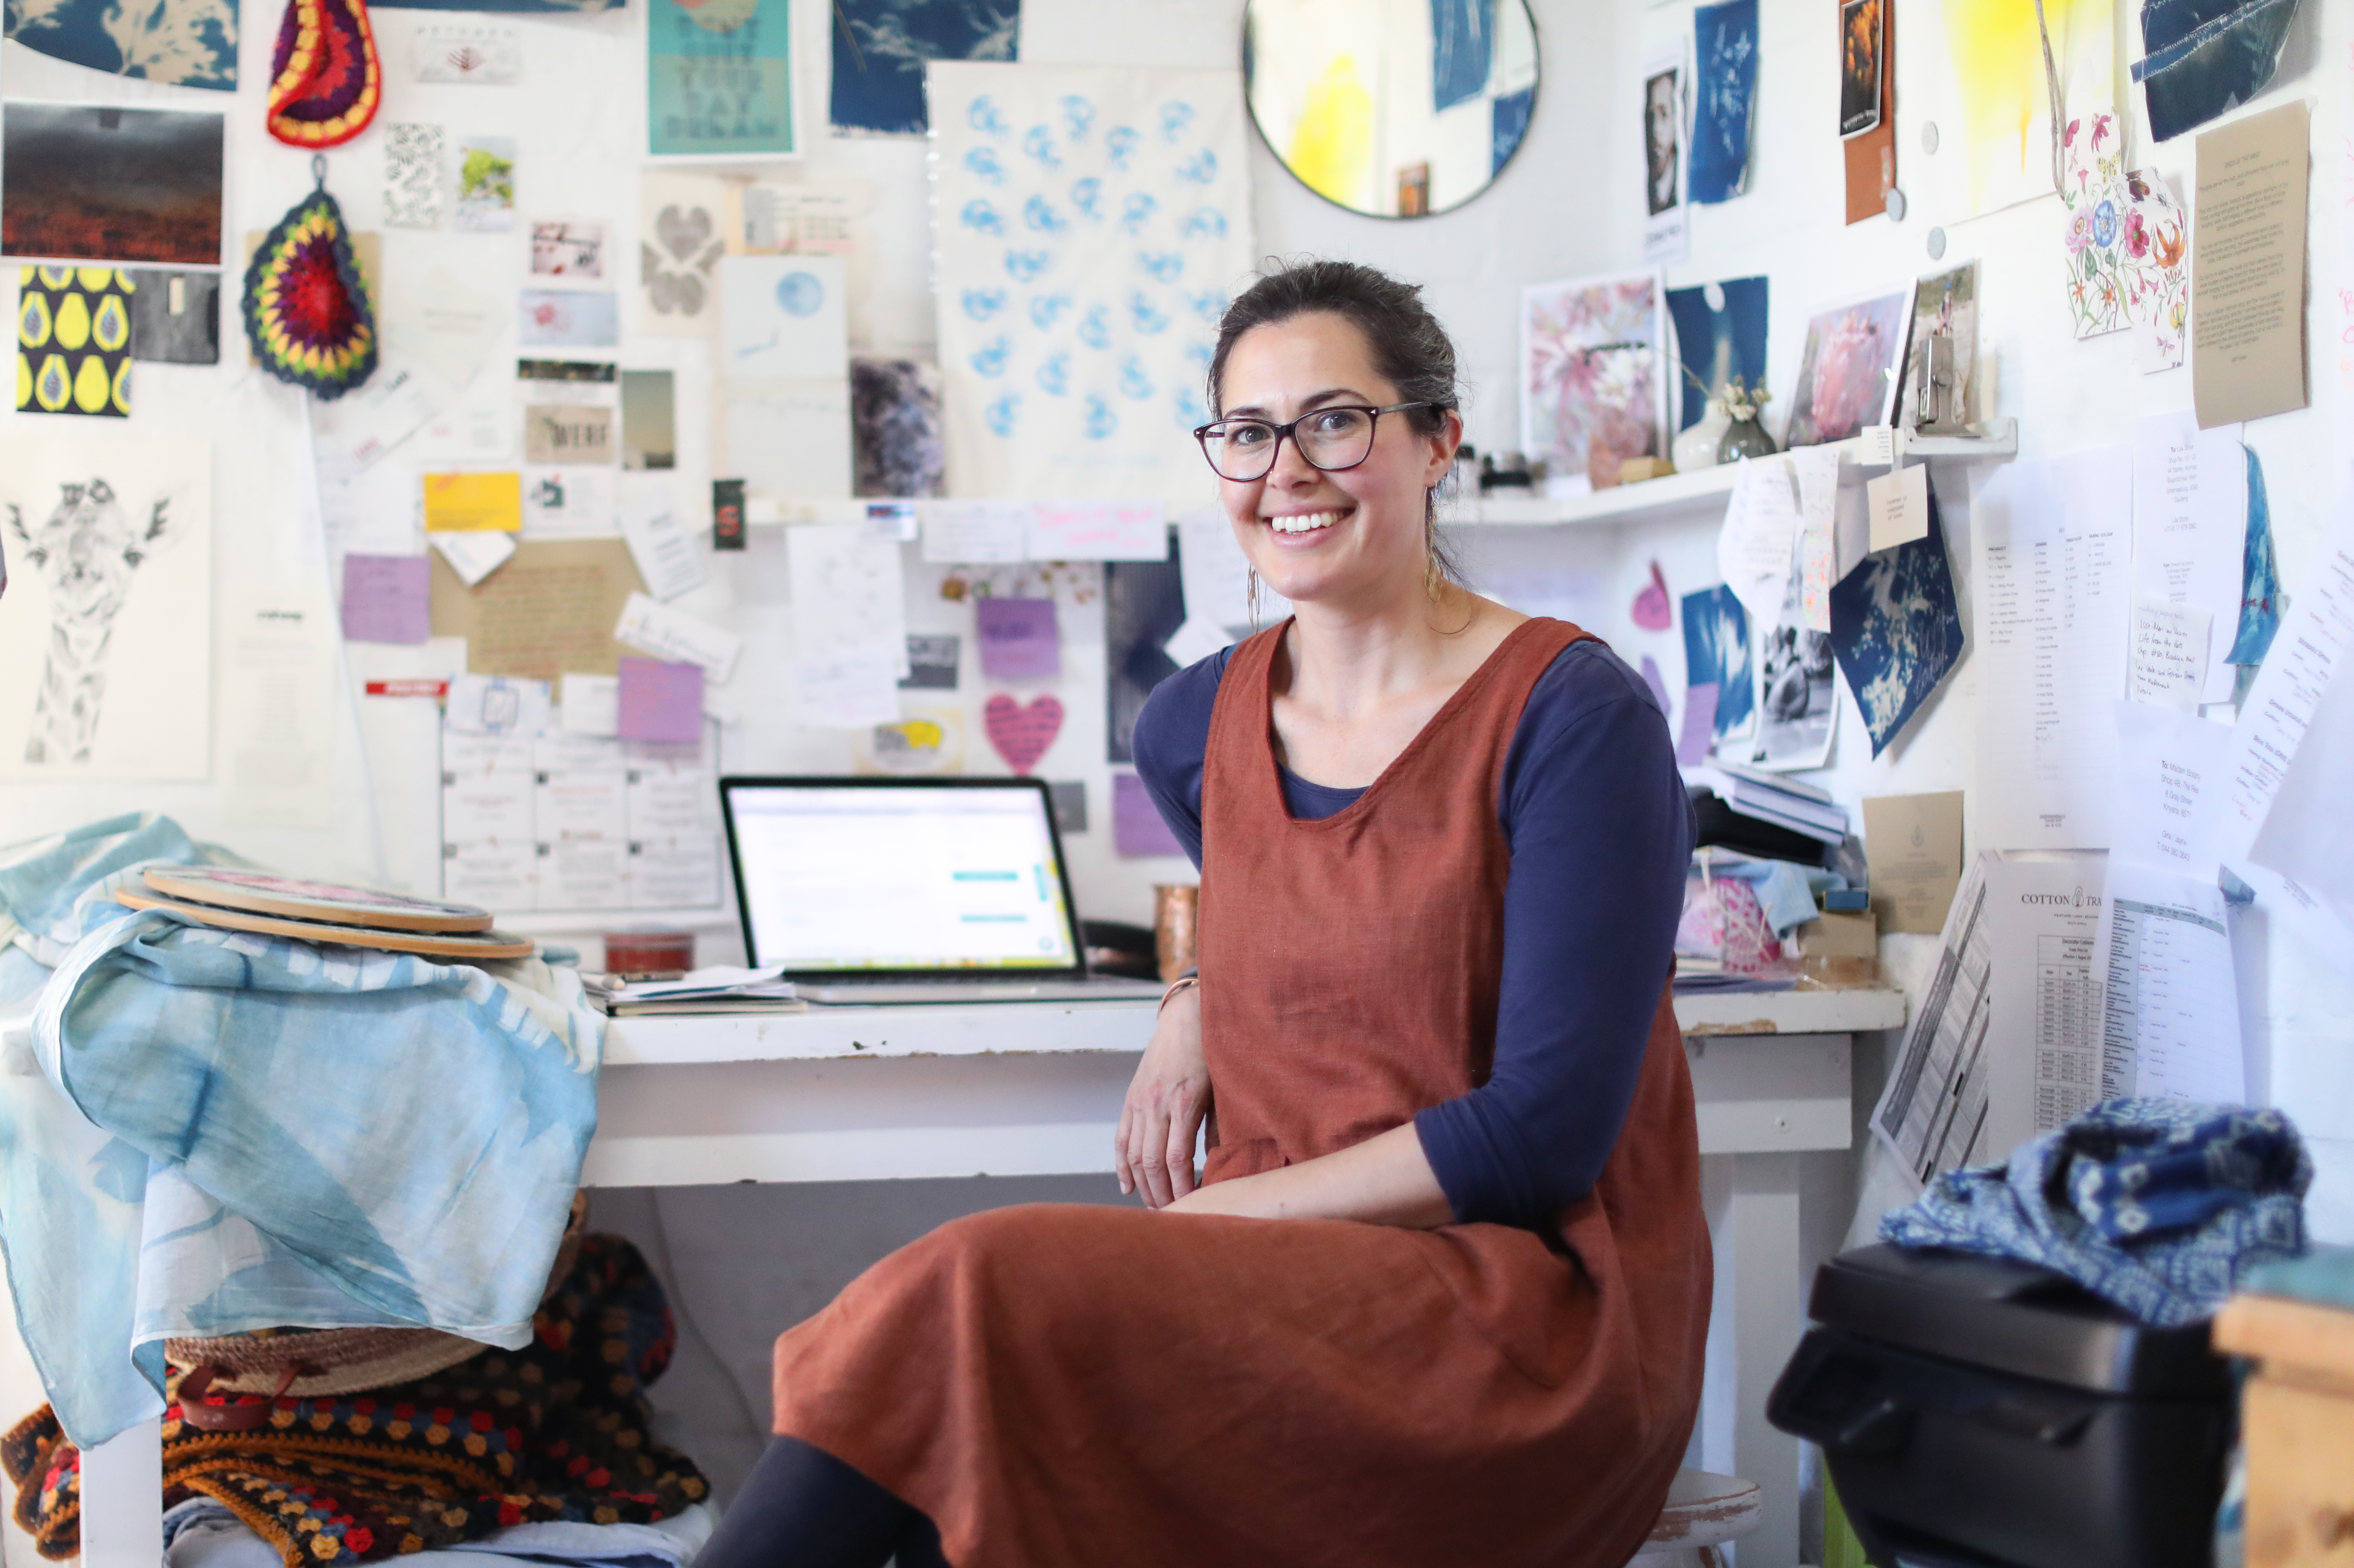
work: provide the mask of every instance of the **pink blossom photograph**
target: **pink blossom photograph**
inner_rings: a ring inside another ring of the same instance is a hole
[[[1908,341],[1913,286],[1840,304],[1817,313],[1809,319],[1785,445],[1792,448],[1842,440],[1859,434],[1865,426],[1889,423],[1897,388],[1897,374]]]

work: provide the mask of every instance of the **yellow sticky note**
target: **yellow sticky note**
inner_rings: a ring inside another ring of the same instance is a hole
[[[522,524],[521,476],[517,471],[428,473],[423,477],[425,527],[428,532],[520,531]]]

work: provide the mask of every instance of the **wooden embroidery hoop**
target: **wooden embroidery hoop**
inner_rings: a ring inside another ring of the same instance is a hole
[[[222,909],[381,930],[445,933],[487,931],[494,921],[491,913],[470,906],[414,898],[361,887],[277,876],[212,866],[174,865],[148,868],[143,876],[150,890],[167,898]]]
[[[295,919],[154,897],[121,888],[114,895],[117,902],[134,910],[158,909],[179,916],[197,925],[326,943],[428,956],[482,960],[525,958],[535,952],[535,942],[493,930],[480,933],[387,931],[360,927]]]

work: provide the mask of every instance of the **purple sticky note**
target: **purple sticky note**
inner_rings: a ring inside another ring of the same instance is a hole
[[[623,656],[619,662],[619,734],[622,739],[652,742],[694,742],[702,738],[704,670],[698,665]]]
[[[425,556],[384,556],[354,554],[345,556],[342,606],[343,631],[348,641],[407,644],[421,644],[430,637],[430,564]]]
[[[1676,748],[1676,758],[1681,765],[1697,764],[1706,759],[1712,742],[1720,688],[1714,682],[1688,686],[1682,722]]]
[[[1123,856],[1184,855],[1184,849],[1162,820],[1140,776],[1130,773],[1114,773],[1112,779],[1113,835],[1116,852]]]
[[[1060,673],[1059,645],[1055,601],[1051,599],[1020,598],[988,598],[976,600],[980,660],[983,676],[1016,680],[1056,677]]]

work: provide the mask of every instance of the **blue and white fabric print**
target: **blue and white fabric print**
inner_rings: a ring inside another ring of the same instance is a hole
[[[1199,503],[1213,483],[1185,432],[1207,418],[1202,382],[1222,311],[1252,266],[1245,111],[1233,72],[940,62],[931,65],[936,210],[944,216],[937,268],[946,395],[981,416],[951,426],[949,442],[949,482],[966,493]]]
[[[2279,1111],[2158,1098],[2121,1098],[2099,1104],[2055,1130],[2021,1144],[2006,1163],[1955,1171],[1936,1178],[1922,1199],[1882,1218],[1880,1239],[1910,1247],[1943,1247],[2019,1259],[2050,1268],[2155,1326],[2175,1327],[2207,1319],[2257,1266],[2300,1256],[2306,1249],[2302,1200],[2313,1179],[2313,1165],[2293,1124]]]
[[[0,853],[0,1229],[22,1333],[69,1436],[87,1447],[163,1409],[162,1339],[282,1326],[423,1325],[510,1348],[525,1343],[594,1124],[602,1019],[588,1006],[577,974],[534,959],[475,966],[191,927],[163,911],[131,912],[111,900],[150,864],[232,858],[190,841],[168,818],[124,816]]]

